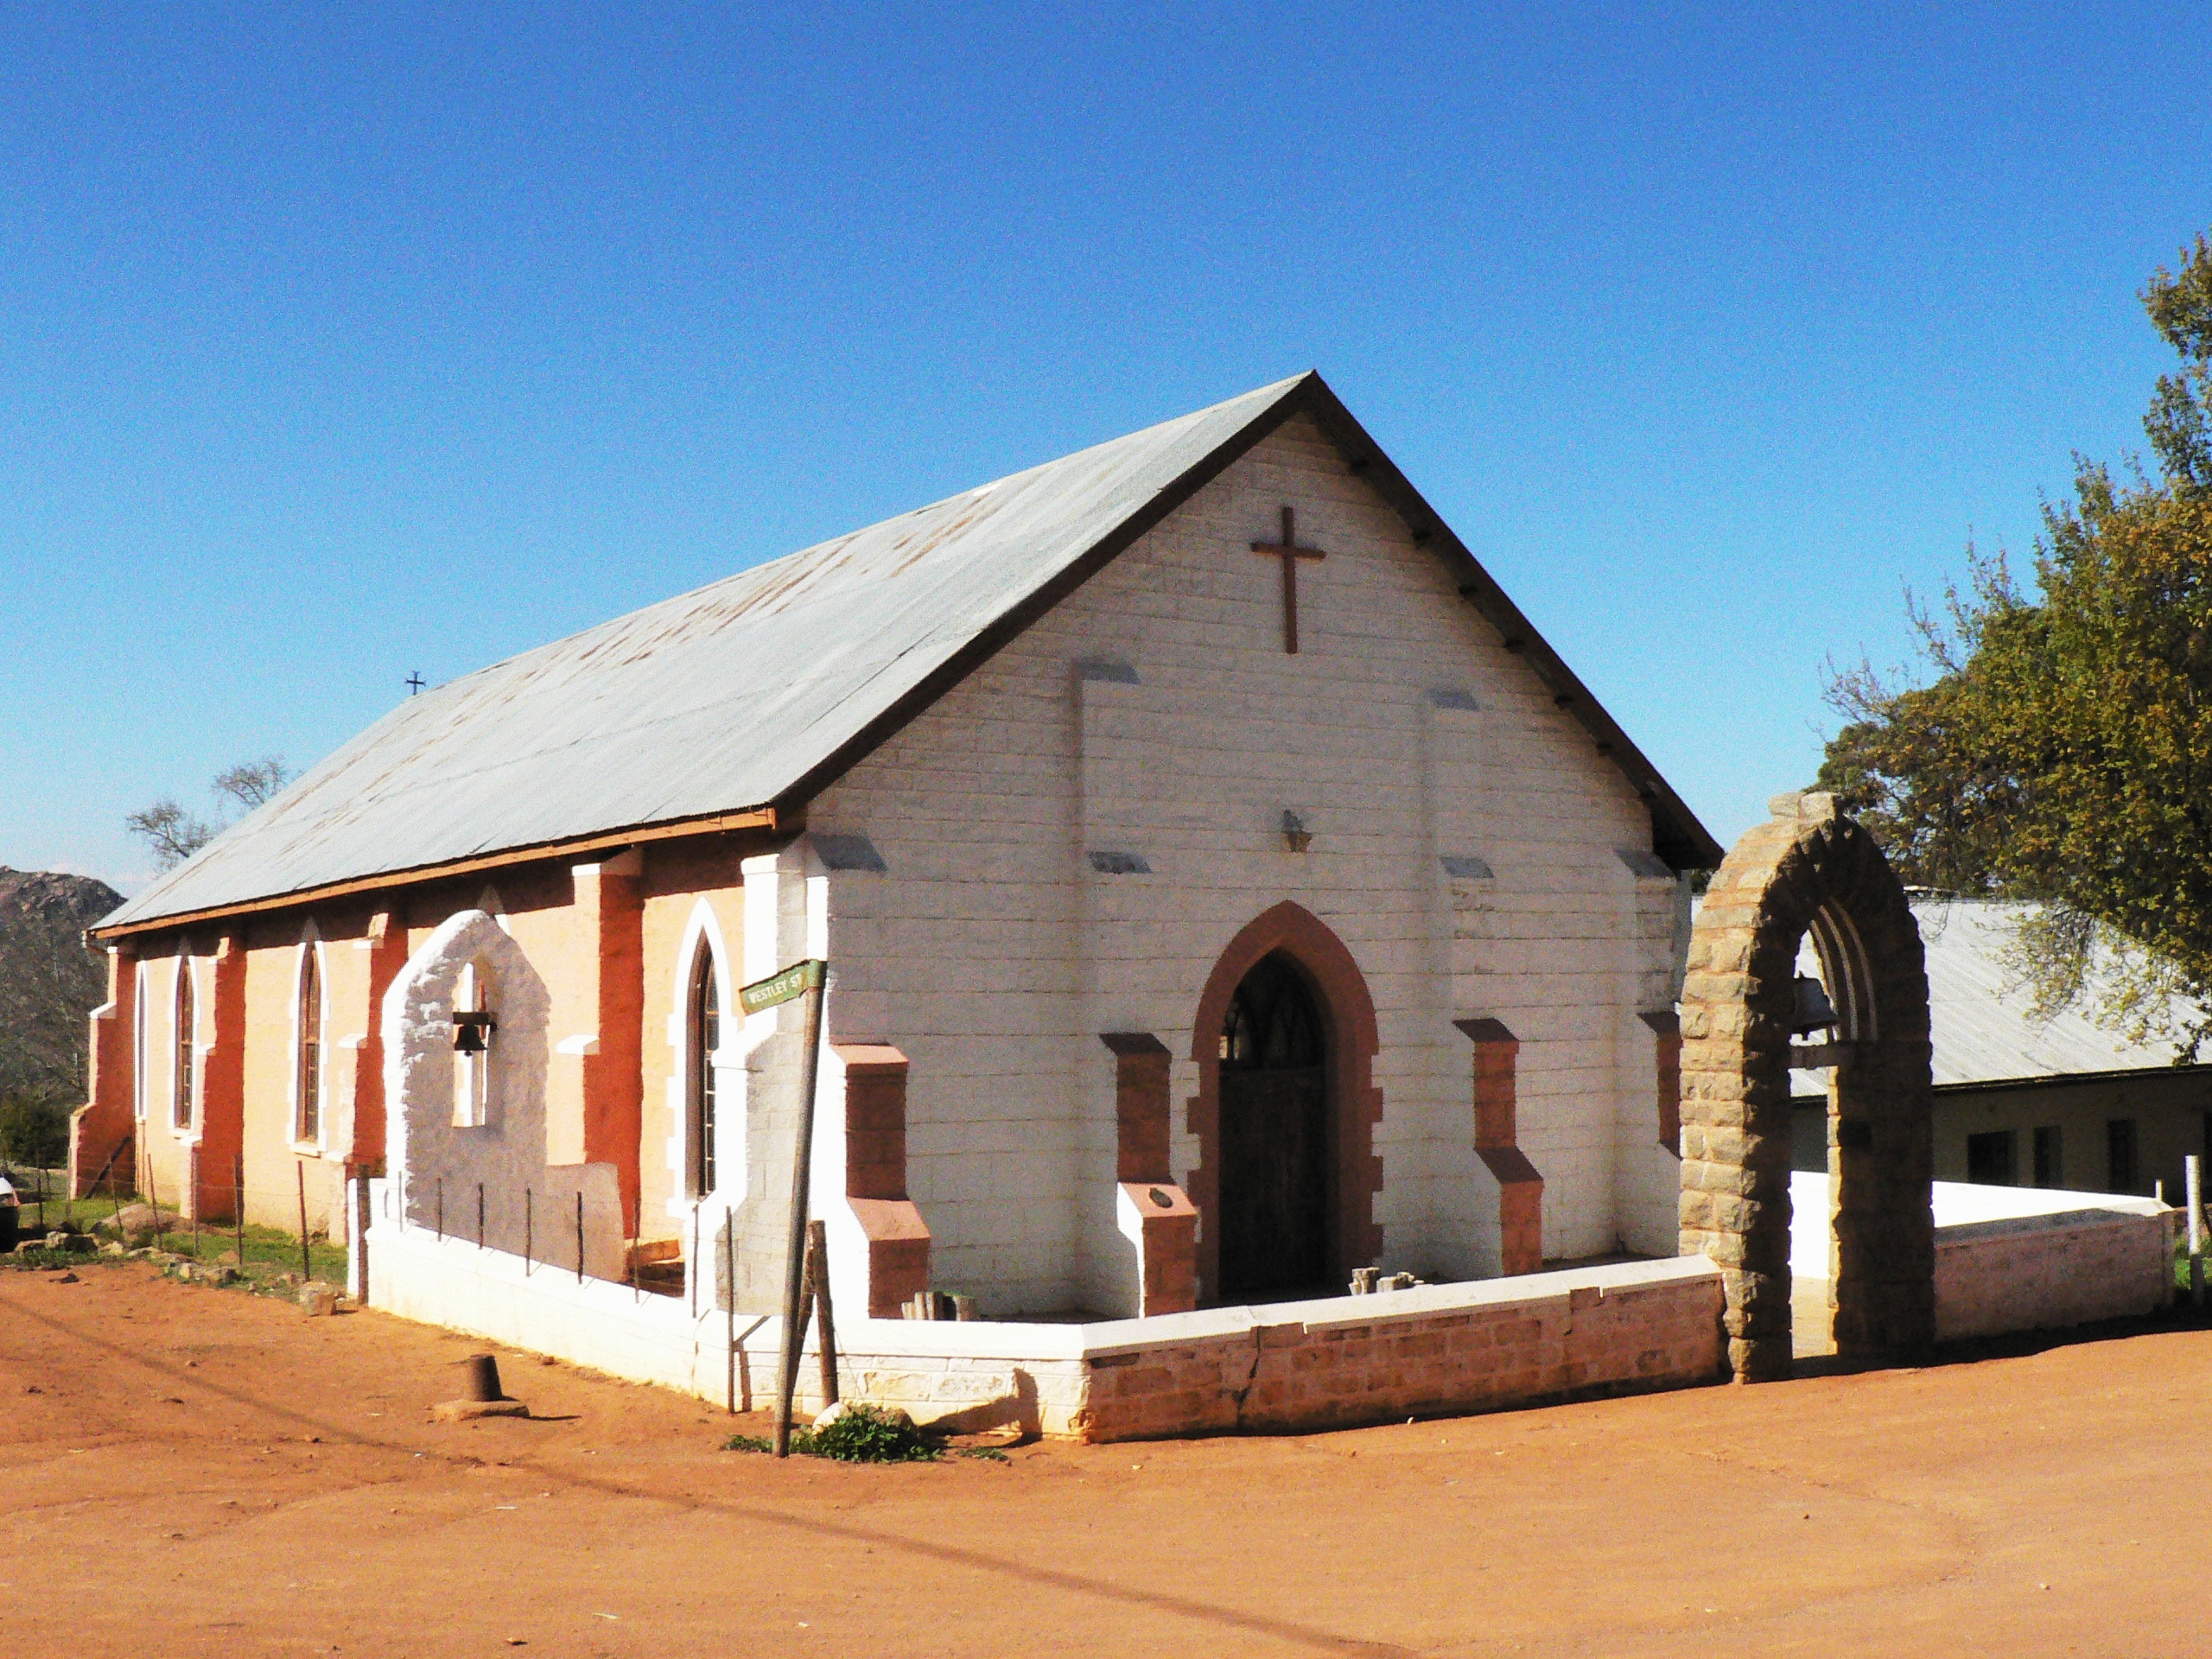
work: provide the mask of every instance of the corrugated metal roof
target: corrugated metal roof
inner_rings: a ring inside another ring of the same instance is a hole
[[[986,485],[760,566],[486,668],[411,698],[103,921],[102,928],[128,926],[518,849],[806,798],[1017,631],[1034,608],[1054,601],[1290,413],[1306,408],[1367,451],[1370,477],[1465,570],[1471,596],[1548,665],[1548,650],[1313,373],[1308,373]],[[1718,861],[1712,839],[1586,692],[1574,709],[1649,798],[1673,856]]]
[[[2136,1043],[2096,1023],[2078,1006],[2045,1020],[2035,1018],[2032,993],[2002,959],[2024,906],[1987,900],[1934,899],[1914,903],[1925,950],[1929,991],[1934,1082],[1938,1085],[1987,1083],[2170,1066],[2175,1055],[2171,1042]],[[1793,1094],[1821,1094],[1826,1090],[1823,1074],[1799,1071],[1792,1073]],[[1799,972],[1818,973],[1809,946],[1801,956]],[[2194,1014],[2194,1006],[2177,1000],[2174,1008],[2185,1018]]]

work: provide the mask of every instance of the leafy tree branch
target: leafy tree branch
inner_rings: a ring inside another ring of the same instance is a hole
[[[1910,884],[1959,893],[2037,901],[2014,938],[2013,961],[2048,1012],[2088,998],[2099,1016],[2138,1038],[2171,1037],[2188,1055],[2212,1033],[2212,1020],[2177,1014],[2175,997],[2212,1003],[2212,242],[2200,236],[2174,272],[2158,270],[2141,296],[2154,324],[2183,359],[2179,372],[2161,378],[2145,423],[2161,472],[2117,480],[2105,466],[2078,457],[2070,498],[2045,504],[2031,592],[2014,581],[2003,558],[1968,551],[1968,579],[1932,610],[1909,601],[1923,680],[1881,675],[1866,664],[1832,670],[1827,699],[1846,721],[1827,747],[1819,782],[1849,799]]]

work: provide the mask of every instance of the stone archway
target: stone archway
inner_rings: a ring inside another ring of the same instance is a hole
[[[1379,1258],[1383,1238],[1372,1212],[1382,1175],[1373,1138],[1382,1109],[1382,1094],[1371,1078],[1379,1036],[1373,1002],[1352,953],[1328,925],[1298,904],[1286,899],[1252,919],[1225,946],[1202,991],[1193,1025],[1192,1055],[1198,1070],[1198,1093],[1189,1101],[1188,1125],[1198,1141],[1198,1164],[1189,1173],[1189,1193],[1202,1218],[1197,1263],[1201,1301],[1215,1301],[1220,1294],[1221,1044],[1226,1018],[1236,989],[1262,961],[1278,951],[1294,962],[1317,995],[1329,1030],[1325,1057],[1329,1091],[1326,1211],[1330,1218],[1326,1270],[1339,1279]]]
[[[1798,1064],[1832,1062],[1828,1129],[1835,1345],[1840,1357],[1866,1362],[1922,1353],[1934,1342],[1930,1050],[1923,948],[1902,885],[1871,836],[1823,793],[1776,797],[1772,819],[1745,835],[1713,878],[1692,935],[1682,1001],[1681,1254],[1707,1254],[1724,1272],[1731,1364],[1742,1382],[1787,1376],[1791,1368],[1789,1079],[1799,944],[1810,933],[1835,1014],[1830,1043],[1796,1053]]]

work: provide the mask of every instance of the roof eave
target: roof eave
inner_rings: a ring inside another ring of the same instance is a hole
[[[595,852],[613,852],[645,842],[686,836],[759,831],[773,836],[803,824],[803,819],[766,806],[624,828],[504,849],[493,853],[386,871],[226,904],[97,925],[86,931],[89,938],[99,943],[344,898],[363,896],[416,884]]]
[[[1509,650],[1519,654],[1625,777],[1650,810],[1654,851],[1678,870],[1718,867],[1723,850],[1666,781],[1315,371],[1308,371],[1065,568],[967,640],[953,655],[798,778],[771,803],[745,805],[702,818],[629,827],[442,863],[406,868],[230,904],[141,918],[92,930],[101,941],[416,882],[666,836],[800,822],[810,801],[898,733],[1188,500],[1208,481],[1296,414],[1309,413],[1411,531],[1417,544],[1428,546],[1453,569],[1460,594],[1498,630]]]

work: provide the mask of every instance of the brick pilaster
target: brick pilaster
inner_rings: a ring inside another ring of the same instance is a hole
[[[385,995],[407,961],[407,930],[395,913],[383,910],[372,915],[361,943],[369,953],[365,1007],[359,1015],[363,1039],[359,1045],[346,1052],[353,1067],[349,1086],[353,1105],[353,1131],[347,1161],[356,1170],[382,1170],[387,1157],[382,1009]]]
[[[1489,1017],[1455,1020],[1454,1024],[1474,1045],[1473,1080],[1474,1148],[1500,1186],[1500,1268],[1504,1275],[1534,1273],[1541,1270],[1542,1177],[1517,1146],[1516,1090],[1518,1039],[1501,1021]]]
[[[579,866],[574,871],[577,906],[596,945],[595,1040],[582,1055],[584,1162],[613,1165],[621,1194],[625,1236],[636,1237],[639,1219],[644,983],[642,855],[634,849],[599,864]]]
[[[1117,1180],[1123,1183],[1164,1182],[1169,1179],[1169,1050],[1150,1033],[1103,1033],[1101,1041],[1116,1057],[1116,1072]]]
[[[845,1198],[867,1240],[867,1312],[871,1318],[899,1318],[904,1304],[930,1284],[931,1238],[907,1191],[906,1113],[909,1060],[897,1047],[881,1044],[836,1043],[831,1046],[844,1070]]]
[[[135,1102],[138,1084],[134,1039],[138,1015],[137,957],[127,943],[107,948],[108,990],[103,1004],[90,1014],[89,1067],[86,1103],[71,1116],[71,1191],[77,1197],[89,1196],[95,1182],[104,1190],[129,1190],[137,1179]]]
[[[220,937],[212,959],[212,993],[202,1027],[208,1039],[201,1063],[199,1135],[188,1150],[187,1179],[181,1183],[180,1206],[185,1215],[204,1221],[230,1219],[234,1206],[234,1166],[244,1147],[246,943],[242,936],[232,932]]]
[[[1140,1258],[1140,1315],[1144,1316],[1191,1311],[1198,1306],[1197,1211],[1185,1193],[1172,1181],[1169,1162],[1169,1103],[1170,1051],[1151,1033],[1102,1033],[1101,1041],[1116,1058],[1117,1181],[1135,1221]]]

